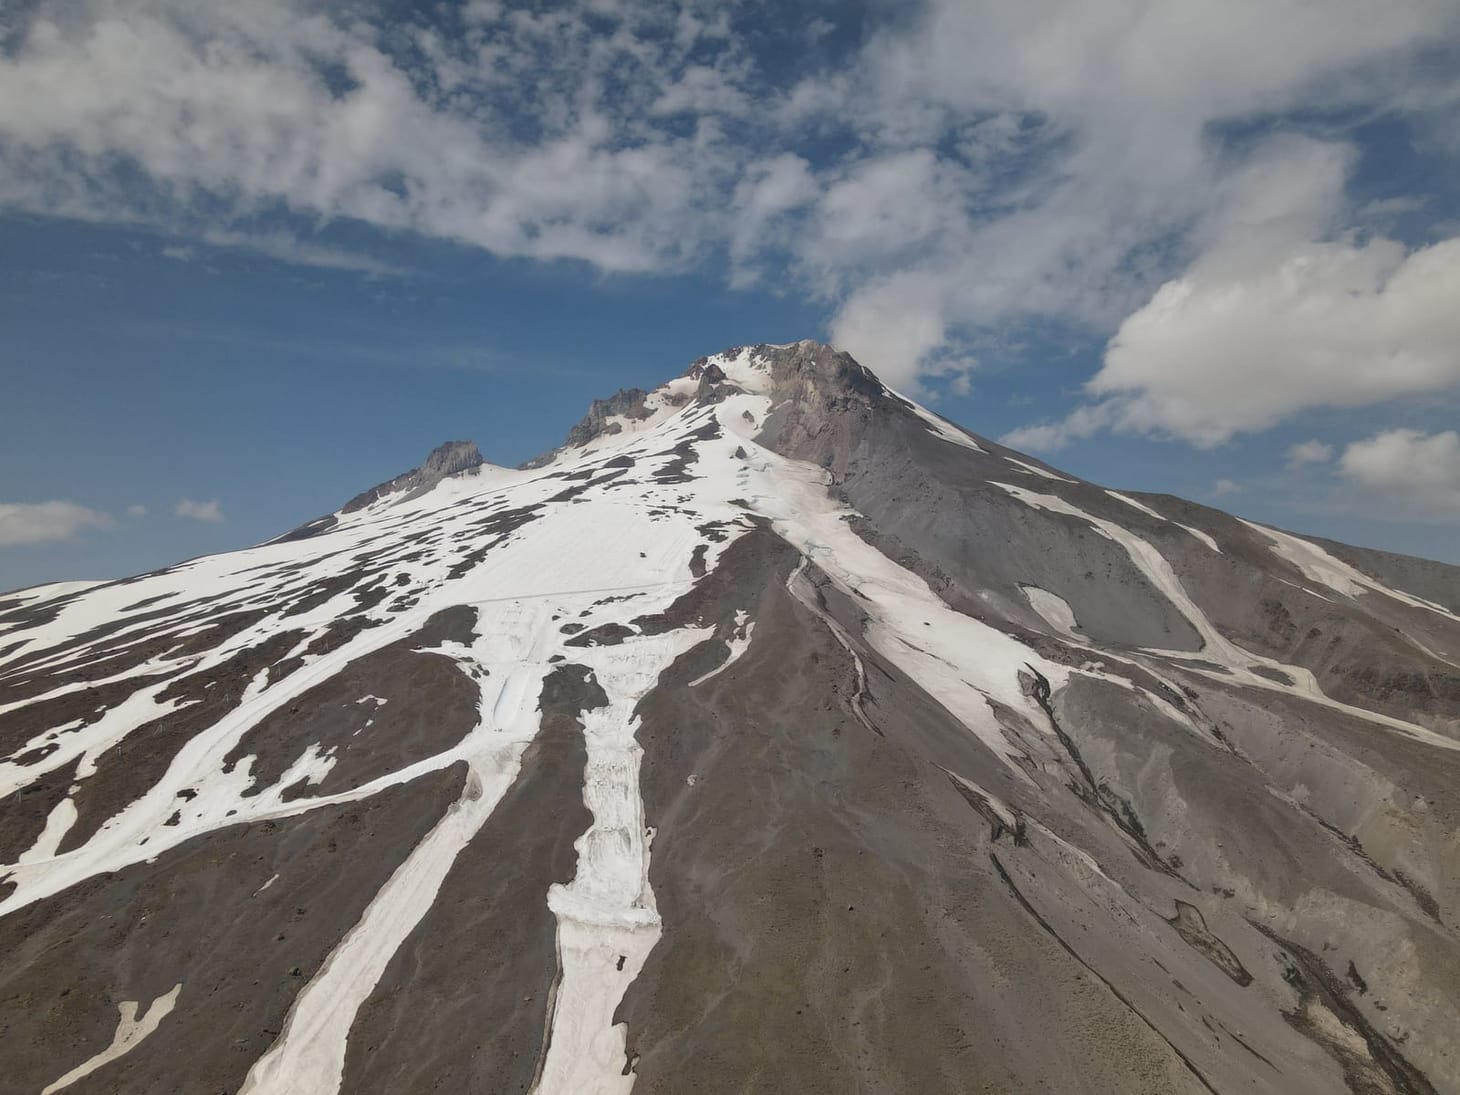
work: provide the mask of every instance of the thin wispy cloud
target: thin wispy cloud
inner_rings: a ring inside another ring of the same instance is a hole
[[[1287,461],[1290,471],[1312,466],[1326,464],[1332,459],[1334,452],[1333,446],[1318,440],[1314,439],[1294,444],[1288,449]]]
[[[189,499],[182,499],[175,504],[174,511],[175,515],[179,517],[206,523],[222,523],[225,519],[219,500],[215,499],[204,501],[197,501]]]
[[[104,512],[64,500],[56,500],[39,503],[0,503],[0,547],[51,542],[67,541],[86,530],[107,528],[113,523],[111,518]]]

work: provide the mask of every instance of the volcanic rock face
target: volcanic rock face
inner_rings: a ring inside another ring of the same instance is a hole
[[[461,445],[285,540],[105,586],[42,587],[0,597],[0,982],[5,1089],[28,1092],[1296,1092],[1447,1092],[1460,1080],[1460,570],[1296,537],[1171,497],[1109,492],[967,433],[892,392],[846,354],[801,343],[727,350],[658,389],[599,405],[568,445],[524,470],[493,468]]]
[[[408,497],[427,491],[446,478],[464,473],[481,466],[484,462],[475,443],[466,441],[455,441],[442,444],[432,451],[423,465],[361,494],[352,499],[342,508],[341,513],[352,513],[390,495],[403,493]]]
[[[616,434],[623,430],[625,423],[647,418],[652,415],[645,402],[649,394],[639,388],[624,388],[605,399],[594,399],[585,417],[572,427],[563,446],[527,462],[523,468],[533,469],[549,465],[564,451],[586,446],[601,436]]]

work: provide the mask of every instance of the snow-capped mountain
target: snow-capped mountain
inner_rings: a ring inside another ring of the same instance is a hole
[[[274,542],[124,581],[38,588],[0,597],[0,1084],[10,1092],[630,1092],[1437,1092],[1460,1088],[1460,569],[1302,538],[1171,497],[1110,492],[969,434],[892,392],[846,354],[805,342],[737,349],[696,362],[680,379],[598,403],[563,447],[519,470],[490,466],[466,443]]]

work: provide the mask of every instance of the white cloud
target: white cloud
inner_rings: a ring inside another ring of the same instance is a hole
[[[1233,494],[1240,493],[1243,489],[1240,483],[1228,478],[1222,478],[1217,480],[1213,486],[1211,493],[1218,497],[1228,496]]]
[[[111,518],[102,512],[67,501],[57,501],[38,503],[0,503],[0,546],[5,546],[68,540],[87,528],[107,528],[111,523]]]
[[[1460,238],[1409,253],[1393,241],[1377,239],[1361,244],[1309,242],[1248,266],[1210,274],[1201,266],[1162,287],[1149,304],[1124,322],[1109,348],[1104,367],[1089,386],[1093,394],[1117,397],[1117,425],[1132,431],[1163,431],[1205,445],[1220,443],[1239,432],[1267,429],[1287,417],[1313,407],[1358,407],[1404,396],[1442,391],[1460,382]]]
[[[1029,434],[1058,442],[1110,429],[1178,437],[1202,446],[1220,445],[1239,433],[1265,430],[1307,409],[1369,406],[1408,396],[1438,393],[1460,386],[1460,279],[1460,238],[1413,250],[1385,237],[1323,239],[1343,209],[1342,191],[1353,153],[1346,146],[1308,140],[1280,139],[1267,142],[1226,178],[1200,232],[1205,247],[1184,273],[1159,287],[1149,301],[1122,322],[1106,349],[1103,366],[1086,387],[1094,401],[1058,423],[1029,428]]]
[[[1416,505],[1446,510],[1460,510],[1460,434],[1453,430],[1430,434],[1415,429],[1393,429],[1348,445],[1339,460],[1340,473],[1352,484],[1390,498],[1399,497]]]
[[[931,150],[919,148],[861,161],[828,182],[819,198],[814,226],[803,246],[803,260],[835,279],[843,270],[856,270],[864,262],[886,262],[899,256],[925,251],[929,238],[961,222],[958,212],[958,171],[945,169]]]
[[[1111,420],[1110,408],[1102,403],[1077,408],[1061,421],[1025,426],[1011,431],[1000,438],[1001,443],[1014,448],[1050,452],[1062,449],[1073,441],[1087,438],[1109,427]]]
[[[1193,410],[1212,360],[1246,359],[1252,343],[1269,360],[1295,342],[1251,298],[1293,277],[1298,310],[1356,280],[1372,296],[1393,279],[1394,249],[1342,235],[1358,215],[1342,207],[1351,154],[1340,142],[1272,142],[1253,154],[1233,154],[1213,134],[1255,121],[1280,130],[1282,111],[1382,110],[1440,131],[1454,112],[1460,80],[1444,66],[1412,64],[1417,52],[1460,40],[1460,8],[1450,0],[1395,0],[1375,19],[1371,0],[1188,0],[1176,5],[1137,0],[929,0],[884,19],[872,11],[854,55],[807,49],[780,77],[767,64],[765,8],[741,2],[625,0],[529,8],[482,0],[412,18],[294,0],[205,5],[182,0],[38,0],[10,22],[0,69],[0,208],[159,226],[179,241],[251,249],[291,262],[391,274],[380,260],[343,251],[315,231],[341,219],[460,242],[506,256],[580,260],[607,272],[675,272],[723,255],[727,281],[800,292],[833,310],[832,334],[899,384],[951,368],[981,332],[1050,317],[1105,335],[1130,317],[1094,392],[1123,400],[1118,425],[1212,439],[1261,424],[1310,398],[1273,384],[1276,407],[1263,411],[1257,393]],[[1153,360],[1164,350],[1202,353],[1196,364]],[[802,30],[787,18],[784,39],[799,44]],[[1267,326],[1243,336],[1251,312]]]
[[[418,26],[340,18],[297,0],[260,0],[244,5],[198,5],[179,0],[43,2],[12,31],[0,68],[0,101],[16,105],[0,116],[0,203],[33,212],[154,223],[311,264],[347,267],[353,261],[307,241],[237,227],[261,215],[286,211],[310,223],[343,218],[460,241],[507,255],[582,259],[609,271],[670,269],[694,251],[717,218],[730,142],[707,132],[684,134],[679,115],[721,114],[738,81],[733,50],[714,66],[689,61],[694,47],[718,34],[715,19],[647,4],[625,5],[615,34],[574,10],[533,13],[475,5],[469,21],[448,38]],[[667,116],[655,121],[654,102],[666,103]]]
[[[810,204],[818,195],[818,188],[809,163],[799,155],[785,153],[748,164],[730,199],[735,217],[729,244],[732,286],[742,289],[761,280],[758,260],[763,259],[763,251],[771,244],[771,231],[784,228],[787,215]]]
[[[218,523],[225,520],[219,500],[197,501],[182,498],[174,507],[174,512],[177,516],[209,523]]]
[[[1430,117],[1455,100],[1454,74],[1429,76],[1404,59],[1415,51],[1456,37],[1460,10],[1442,0],[1416,0],[1385,9],[1395,22],[1379,27],[1364,0],[1343,0],[1316,6],[1296,0],[1217,0],[1166,5],[1129,0],[1098,4],[1060,0],[1015,5],[971,0],[935,0],[910,31],[874,35],[860,79],[869,89],[859,103],[869,129],[888,145],[925,147],[953,131],[972,140],[955,198],[940,201],[941,229],[906,266],[936,275],[950,288],[939,313],[948,332],[1043,316],[1109,329],[1143,302],[1177,264],[1225,234],[1222,209],[1238,204],[1231,193],[1253,169],[1212,139],[1224,122],[1243,123],[1298,107],[1380,104]],[[1280,173],[1270,172],[1266,187],[1251,179],[1247,190],[1284,204]],[[1332,211],[1323,204],[1307,217],[1310,232]],[[995,122],[980,143],[969,119]],[[1336,188],[1340,195],[1348,160],[1337,155]],[[842,315],[864,306],[865,298],[852,294]]]
[[[1332,446],[1315,439],[1291,445],[1287,453],[1287,462],[1290,469],[1295,469],[1317,464],[1326,464],[1333,458],[1334,450]]]
[[[931,354],[946,343],[946,326],[943,316],[944,287],[938,278],[928,274],[900,273],[858,289],[833,323],[831,339],[864,361],[872,362],[879,375],[893,387],[911,385]]]
[[[127,507],[126,512],[127,516],[135,518],[147,515],[148,509],[145,505],[139,504],[132,504]]]
[[[372,276],[400,275],[405,272],[401,268],[366,255],[301,239],[289,233],[280,231],[244,232],[215,229],[202,230],[199,237],[203,243],[213,247],[256,253],[289,264],[357,272]]]

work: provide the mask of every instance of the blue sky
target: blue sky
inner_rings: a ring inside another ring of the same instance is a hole
[[[664,380],[699,355],[739,343],[825,337],[954,419],[1112,487],[1176,493],[1296,530],[1460,562],[1460,172],[1460,8],[1448,0],[1360,2],[953,0],[903,4],[647,3],[319,3],[265,0],[227,7],[168,0],[37,0],[0,19],[0,531],[0,587],[121,575],[268,538],[415,464],[442,439],[472,438],[491,461],[513,464],[555,444],[593,396]]]

